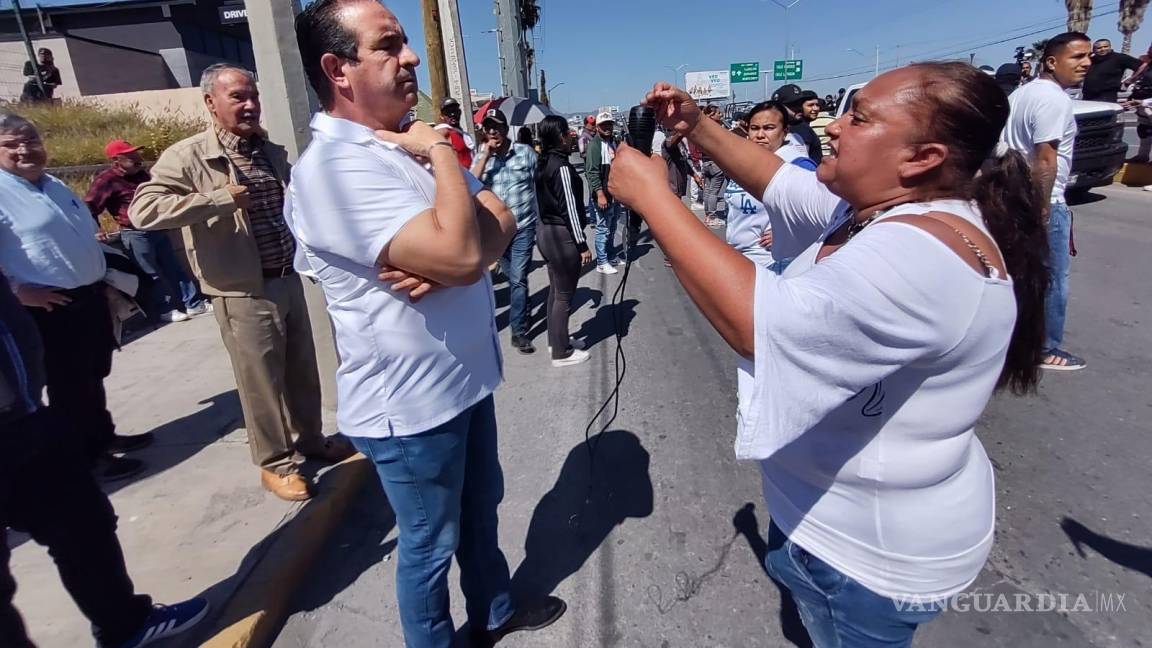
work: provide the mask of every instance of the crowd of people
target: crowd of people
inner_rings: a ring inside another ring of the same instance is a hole
[[[994,391],[1032,392],[1043,369],[1074,370],[1086,363],[1063,348],[1072,216],[1063,197],[1076,129],[1067,89],[1082,85],[1102,51],[1081,33],[1050,38],[1035,78],[1007,95],[995,78],[963,63],[919,63],[881,75],[860,90],[838,120],[822,114],[844,100],[786,85],[725,127],[722,112],[665,83],[645,96],[662,127],[649,152],[618,142],[612,113],[589,116],[575,135],[561,117],[546,117],[536,128],[539,149],[496,108],[483,113],[475,140],[461,128],[461,105],[445,98],[436,126],[410,120],[419,61],[394,13],[372,0],[316,0],[296,18],[296,36],[307,77],[323,108],[311,121],[312,142],[294,166],[261,127],[260,95],[252,72],[231,64],[210,65],[200,80],[210,126],[165,150],[148,170],[136,145],[116,139],[105,148],[111,164],[82,200],[46,171],[47,153],[36,126],[14,112],[0,112],[0,406],[0,521],[46,545],[101,646],[134,647],[188,629],[208,613],[204,598],[161,607],[134,591],[115,532],[116,517],[96,478],[124,479],[144,467],[124,454],[148,445],[151,435],[118,436],[103,392],[115,349],[114,310],[133,290],[109,277],[127,259],[155,290],[136,295],[150,320],[169,323],[212,313],[231,359],[252,455],[264,488],[287,501],[308,500],[316,487],[299,470],[303,457],[338,463],[358,451],[372,463],[396,517],[399,620],[409,648],[447,648],[454,640],[447,572],[456,558],[473,645],[489,647],[511,632],[543,630],[568,607],[556,596],[517,601],[496,532],[504,485],[493,394],[504,376],[490,267],[497,264],[508,283],[511,347],[532,354],[528,277],[535,248],[544,258],[551,287],[544,312],[552,366],[583,364],[591,356],[569,332],[572,298],[585,266],[614,275],[630,251],[615,242],[620,219],[634,245],[642,217],[688,295],[738,356],[736,456],[759,461],[771,520],[766,568],[792,595],[815,646],[910,645],[917,626],[940,614],[940,602],[972,585],[991,549],[995,516],[992,468],[974,428]],[[322,288],[339,355],[337,435],[323,436],[318,375],[303,280]],[[0,644],[31,646],[17,611],[5,553],[0,578]],[[93,215],[108,211],[120,225],[124,254],[101,243]],[[193,277],[186,274],[168,235],[179,230]],[[703,219],[690,211],[692,186],[702,194]],[[585,158],[583,179],[570,161],[574,149]]]

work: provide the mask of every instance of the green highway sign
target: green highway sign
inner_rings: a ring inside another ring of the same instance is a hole
[[[794,80],[801,80],[803,76],[803,60],[778,60],[774,61],[773,72],[773,77],[775,81]]]
[[[758,82],[760,78],[760,67],[759,62],[746,62],[744,63],[734,63],[730,64],[730,83],[737,83]]]

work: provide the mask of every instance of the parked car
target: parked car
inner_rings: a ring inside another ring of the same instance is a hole
[[[1124,125],[1121,120],[1122,108],[1117,104],[1073,99],[1074,111],[1079,131],[1074,146],[1072,166],[1067,186],[1066,193],[1081,193],[1095,187],[1109,185],[1123,166],[1127,151],[1127,144],[1123,141]],[[853,97],[866,84],[856,84],[849,88],[836,114],[837,118],[847,111]]]

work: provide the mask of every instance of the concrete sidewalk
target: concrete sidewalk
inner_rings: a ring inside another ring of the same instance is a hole
[[[282,501],[262,490],[257,470],[252,465],[231,367],[214,318],[209,316],[169,325],[131,341],[115,354],[112,376],[106,381],[110,408],[121,435],[154,431],[156,443],[135,455],[148,463],[148,470],[140,477],[106,486],[119,517],[119,533],[129,570],[139,592],[151,594],[157,602],[171,602],[207,593],[217,613],[269,545],[263,541],[299,514],[303,506]],[[88,623],[63,589],[54,566],[45,549],[19,534],[10,533],[11,567],[18,584],[16,601],[34,641],[42,648],[72,648],[93,645]],[[193,645],[203,639],[202,631],[160,645]]]

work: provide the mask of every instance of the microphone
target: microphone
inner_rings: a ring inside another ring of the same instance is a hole
[[[645,156],[650,155],[656,127],[655,111],[651,108],[641,105],[631,107],[628,118],[628,139],[631,146],[641,151]]]

